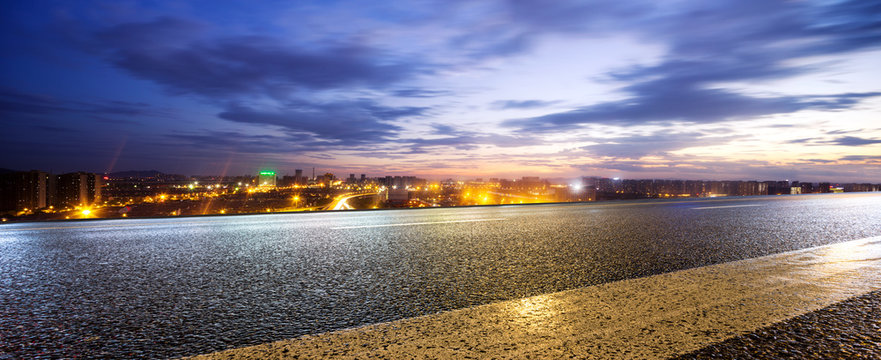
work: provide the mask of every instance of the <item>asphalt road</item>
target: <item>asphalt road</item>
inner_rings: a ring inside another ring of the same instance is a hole
[[[489,303],[816,246],[881,235],[881,197],[877,194],[833,194],[678,201],[657,201],[355,212],[13,224],[0,227],[0,358],[39,357],[170,357],[196,354]]]

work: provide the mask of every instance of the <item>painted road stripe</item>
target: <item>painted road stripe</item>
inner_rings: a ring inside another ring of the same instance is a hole
[[[593,358],[597,359],[620,358],[657,359],[693,351],[724,339],[754,331],[761,327],[822,308],[850,297],[881,289],[881,236],[842,243],[598,285],[579,289],[496,303],[352,329],[308,336],[200,356],[215,359],[242,357],[259,358],[458,358]]]
[[[697,210],[713,209],[730,208],[750,207],[754,207],[763,206],[759,204],[745,204],[743,205],[732,205],[718,206],[698,207],[691,208]]]
[[[458,223],[477,222],[496,221],[500,221],[507,220],[504,218],[491,218],[487,219],[479,219],[457,220],[427,222],[402,223],[392,224],[363,225],[336,227],[330,228],[335,230],[350,229],[368,228],[389,227],[404,226],[427,225],[435,224]]]

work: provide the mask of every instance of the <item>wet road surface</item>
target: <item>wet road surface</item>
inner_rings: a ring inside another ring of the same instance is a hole
[[[881,196],[874,194],[833,194],[684,201],[660,201],[360,212],[15,224],[0,226],[0,358],[78,356],[100,357],[170,357],[191,355],[427,314],[708,265],[881,235]]]

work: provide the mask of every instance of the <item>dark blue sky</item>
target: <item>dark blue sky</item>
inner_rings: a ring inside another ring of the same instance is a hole
[[[314,167],[339,173],[410,174],[432,177],[523,176],[567,177],[585,175],[710,179],[775,179],[881,181],[881,1],[768,1],[667,2],[645,1],[422,1],[389,3],[365,1],[263,2],[243,1],[3,1],[0,16],[0,106],[2,167],[20,169],[109,171],[147,169],[188,174],[244,174],[271,167],[282,173]]]

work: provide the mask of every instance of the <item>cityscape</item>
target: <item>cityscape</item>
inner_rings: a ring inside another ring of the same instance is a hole
[[[881,184],[862,183],[800,182],[795,180],[763,181],[728,181],[608,178],[589,176],[563,181],[527,176],[516,179],[484,178],[431,181],[413,176],[392,176],[372,177],[362,174],[339,177],[331,173],[304,175],[303,169],[295,169],[292,174],[280,175],[274,170],[262,170],[253,175],[233,176],[186,176],[150,171],[133,171],[105,174],[79,172],[57,175],[35,170],[24,172],[10,171],[0,174],[0,210],[3,222],[21,220],[53,220],[242,214],[286,212],[472,206],[647,199],[672,199],[854,192],[881,192]]]
[[[101,359],[285,360],[302,359],[531,359],[540,360],[881,359],[881,1],[877,0],[573,0],[219,1],[197,0],[0,1],[0,360]]]

